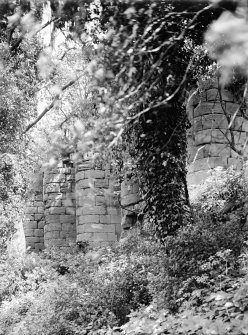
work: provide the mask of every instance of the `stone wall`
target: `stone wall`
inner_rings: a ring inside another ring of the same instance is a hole
[[[30,248],[31,250],[40,251],[44,249],[44,227],[45,223],[44,216],[44,206],[43,199],[42,188],[38,191],[28,200],[27,205],[25,218],[24,223],[24,231],[26,239],[26,246]]]
[[[85,160],[77,165],[76,174],[76,192],[77,238],[77,242],[87,241],[93,245],[105,245],[116,241],[120,238],[121,228],[121,213],[117,195],[120,187],[116,183],[111,174],[110,167],[107,163],[105,166],[95,164],[90,160]]]
[[[57,168],[52,170],[45,174],[43,187],[44,191],[45,220],[44,235],[44,243],[45,247],[57,246],[62,247],[68,246],[71,244],[75,244],[76,240],[76,219],[75,212],[76,208],[75,191],[75,169],[72,167],[66,167],[58,166]]]
[[[204,180],[208,175],[208,171],[218,166],[226,168],[230,166],[240,167],[241,163],[241,157],[230,147],[230,142],[233,138],[235,144],[235,148],[242,151],[246,154],[248,151],[247,142],[248,122],[241,117],[241,113],[238,112],[229,131],[228,126],[232,117],[239,107],[239,103],[231,92],[224,89],[219,90],[217,80],[207,80],[201,82],[198,90],[192,93],[187,105],[188,116],[191,123],[191,128],[188,133],[188,184],[197,184]]]

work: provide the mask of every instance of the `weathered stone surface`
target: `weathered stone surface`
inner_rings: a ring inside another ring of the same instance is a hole
[[[44,227],[44,231],[47,232],[53,231],[56,230],[62,230],[62,226],[61,223],[53,223],[49,224]]]
[[[52,214],[65,214],[65,207],[49,207],[49,213]]]
[[[202,130],[202,131],[195,134],[195,145],[197,146],[209,143],[211,143],[211,132],[210,134],[209,130]]]
[[[78,171],[75,176],[75,178],[76,182],[80,180],[85,179],[85,172],[83,171]]]
[[[43,229],[45,225],[45,222],[44,221],[40,221],[39,223],[38,221],[38,227],[39,229]]]
[[[101,205],[99,206],[103,205],[106,205],[106,198],[103,196],[101,196],[97,195],[95,199],[96,206]]]
[[[24,229],[24,232],[26,237],[30,237],[34,236],[34,229]]]
[[[78,217],[78,224],[91,223],[99,223],[100,221],[100,215],[82,215]]]
[[[119,223],[120,225],[121,221],[121,216],[117,215],[118,216],[114,215],[111,215],[110,219],[110,223],[118,224]]]
[[[77,211],[77,215],[85,215],[92,214],[101,215],[106,214],[106,208],[103,206],[83,206],[85,207],[78,208]]]
[[[38,227],[37,222],[38,221],[30,221],[28,225],[29,229],[34,229]]]
[[[35,229],[34,232],[34,236],[44,236],[44,232],[43,229]]]
[[[125,207],[126,206],[132,205],[137,203],[140,199],[139,195],[137,194],[129,194],[127,195],[123,197],[122,197],[121,201],[121,205]]]
[[[66,231],[67,232],[72,231],[76,231],[76,225],[72,223],[63,223],[62,226],[62,231]]]
[[[216,104],[212,102],[207,102],[209,103],[203,103],[197,106],[194,110],[194,118],[199,116],[215,114],[223,114],[223,110],[219,104]]]
[[[75,223],[76,220],[74,215],[70,215],[66,214],[64,215],[60,215],[60,222],[63,223]]]
[[[92,241],[93,235],[92,237],[93,233],[79,233],[81,234],[77,234],[77,236],[76,240],[79,241]]]
[[[105,172],[101,170],[89,170],[85,171],[85,178],[101,179],[103,179],[105,176]]]
[[[47,184],[45,189],[47,193],[55,193],[60,192],[60,184],[58,183],[51,183]]]
[[[226,115],[216,114],[211,114],[207,115],[203,115],[201,119],[202,119],[202,129],[216,129],[220,128],[223,129],[227,129],[228,125],[228,121],[225,116]]]
[[[110,224],[111,222],[111,215],[100,215],[100,223]]]
[[[100,180],[96,180],[94,183],[94,186],[97,188],[108,188],[109,186],[109,180],[107,179],[98,179]]]
[[[41,242],[40,241],[39,237],[33,237],[35,236],[31,237],[26,237],[26,241],[27,245],[31,245],[37,242]]]
[[[53,214],[55,215],[49,214],[51,215],[46,215],[46,216],[45,220],[47,224],[56,223],[60,223],[60,217],[57,213],[57,215]]]
[[[83,180],[79,180],[76,185],[77,190],[78,189],[82,189],[91,188],[94,186],[94,181],[93,183],[92,179],[85,179]]]
[[[26,210],[26,214],[33,214],[37,213],[37,207],[28,207]]]
[[[108,236],[109,233],[101,232],[96,232],[98,233],[93,233],[90,239],[88,240],[93,241],[109,241]]]

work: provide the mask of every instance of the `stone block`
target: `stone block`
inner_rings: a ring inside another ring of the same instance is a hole
[[[121,200],[121,205],[125,207],[126,206],[133,205],[139,202],[140,198],[138,194],[129,194],[127,195],[122,197]]]
[[[54,230],[58,231],[62,229],[62,225],[59,223],[53,223],[46,225],[44,228],[45,231],[56,231]]]
[[[240,106],[241,105],[237,103],[233,103],[227,102],[225,104],[225,110],[228,115],[234,115],[236,113]],[[241,112],[239,111],[238,110],[237,116],[241,116]]]
[[[104,231],[104,224],[102,224],[96,223],[98,224],[90,223],[86,223],[88,224],[83,224],[78,226],[77,229],[77,234],[87,233],[102,232]]]
[[[59,225],[60,221],[60,215],[56,214],[57,215],[53,214],[49,214],[48,216],[47,214],[45,220],[47,224],[56,223],[58,223]]]
[[[111,216],[109,215],[100,215],[100,223],[109,224],[111,223]]]
[[[202,117],[200,116],[195,118],[192,121],[192,130],[193,132],[197,132],[202,130]]]
[[[208,115],[203,115],[202,118],[202,128],[203,130],[208,129],[216,129],[220,128],[223,129],[227,129],[228,125],[228,122],[225,116],[226,115],[216,114],[210,114]]]
[[[38,207],[37,210],[38,213],[40,214],[44,213],[44,207]]]
[[[34,232],[34,236],[44,236],[44,232],[43,229],[35,229]]]
[[[72,231],[76,231],[76,224],[72,223],[63,223],[62,226],[62,231],[66,231],[67,232]]]
[[[91,223],[99,223],[100,221],[100,215],[82,215],[78,217],[78,222],[79,226],[80,224]]]
[[[37,207],[28,207],[26,210],[26,214],[33,214],[37,213]]]
[[[62,205],[62,201],[60,200],[55,200],[49,199],[51,200],[47,200],[45,206],[46,208],[51,207],[61,207]]]
[[[113,207],[108,207],[107,210],[107,214],[112,215],[120,215],[121,213],[119,208]]]
[[[102,215],[106,214],[106,208],[103,206],[83,206],[85,207],[78,208],[77,211],[77,215]]]
[[[60,234],[60,238],[76,238],[76,231],[61,231]]]
[[[224,89],[219,90],[214,88],[212,89],[207,90],[207,101],[220,101],[220,97],[224,103],[224,101],[226,101],[230,102],[234,102],[236,100],[231,92]]]
[[[60,215],[60,222],[63,223],[75,223],[76,219],[74,215],[64,214],[65,215]]]
[[[94,164],[92,161],[88,160],[89,161],[85,161],[79,164],[78,163],[77,170],[78,171],[80,171],[89,170],[93,168]]]
[[[48,183],[50,184],[46,184],[45,188],[45,192],[48,193],[59,193],[60,191],[60,184],[58,183]]]
[[[32,236],[34,237],[26,237],[26,241],[27,245],[31,245],[35,243],[40,242],[40,241],[39,237],[35,236],[37,237]]]
[[[48,200],[61,200],[63,196],[60,192],[52,192],[54,193],[49,193],[48,196]]]
[[[62,195],[62,199],[64,200],[67,199],[71,199],[72,201],[76,199],[76,195],[74,190],[73,192],[67,192]]]
[[[119,215],[111,215],[110,218],[110,223],[119,224],[121,223],[121,216]]]
[[[65,208],[63,207],[50,207],[49,209],[49,213],[52,214],[65,214]]]
[[[105,172],[100,170],[89,170],[85,171],[85,178],[99,179],[103,179],[105,176]]]
[[[109,186],[109,180],[107,179],[98,179],[100,180],[95,180],[94,185],[96,188],[108,188]]]
[[[36,229],[38,226],[37,221],[29,221],[29,224],[26,226],[30,229]]]
[[[39,195],[35,195],[35,200],[38,201],[42,201],[43,203],[43,195],[41,194],[37,194]]]
[[[72,175],[73,174],[70,174],[66,175],[66,181],[71,181],[69,182],[75,181],[75,175],[74,174]]]
[[[113,242],[117,241],[117,237],[115,233],[110,233],[112,232],[108,233],[107,234],[107,241]]]
[[[94,182],[90,179],[85,179],[83,180],[79,180],[76,184],[76,189],[82,189],[93,188],[94,186]]]
[[[40,221],[39,223],[38,221],[38,227],[39,229],[43,229],[45,225],[45,222],[44,221]]]
[[[96,233],[92,233],[92,235],[89,239],[89,241],[109,241],[108,237],[108,233],[102,232],[98,232]]]
[[[95,198],[94,194],[93,196],[89,195],[91,196],[86,196],[80,197],[77,199],[77,203],[78,207],[87,206],[95,206],[96,200],[95,202]]]
[[[39,221],[44,218],[44,214],[35,214],[35,220]]]
[[[60,231],[58,230],[55,230],[47,232],[44,234],[45,240],[51,239],[58,238],[60,237]]]
[[[121,193],[122,197],[127,195],[131,193],[132,193],[132,185],[131,181],[129,184],[127,181],[123,181],[121,184]]]
[[[95,199],[96,206],[101,205],[99,206],[104,205],[106,204],[106,198],[103,196],[97,195]]]
[[[242,165],[242,160],[237,158],[228,158],[228,167],[234,166],[232,167],[234,167],[238,170],[240,170],[241,169],[243,164]]]
[[[29,221],[30,219],[31,221],[35,220],[35,214],[27,214],[25,211],[25,219]]]
[[[224,144],[212,143],[208,145],[205,145],[203,149],[204,155],[206,157],[229,157],[231,153],[231,150],[228,144]]]
[[[65,182],[66,178],[64,173],[60,173],[55,175],[54,176],[52,180],[53,182],[57,183],[61,183]]]
[[[71,182],[64,182],[66,183],[62,183],[60,186],[60,191],[61,193],[70,192],[72,191],[72,187]]]
[[[74,207],[75,205],[75,200],[69,199],[70,198],[63,200],[62,199],[62,203],[61,206],[66,207]]]
[[[51,243],[50,245],[59,247],[60,246],[64,246],[66,245],[66,241],[64,239],[58,238],[60,239],[53,239],[49,242]]]
[[[197,146],[209,143],[211,143],[211,132],[208,131],[210,130],[203,130],[195,134],[195,145]]]
[[[248,121],[246,120],[244,120],[242,124],[242,131],[247,132],[248,132]]]
[[[85,178],[85,172],[84,171],[80,171],[76,173],[75,178],[76,182],[80,180],[86,179]]]
[[[76,237],[77,242],[82,241],[92,241],[92,235],[94,234],[90,233],[80,233],[82,234],[77,234],[77,239]]]
[[[202,103],[195,108],[194,111],[194,118],[205,115],[208,115],[223,114],[223,110],[220,104],[218,104],[211,102],[207,102],[209,103]]]
[[[24,228],[24,232],[26,237],[30,237],[34,236],[34,229]]]
[[[76,209],[73,207],[66,207],[66,212],[64,213],[75,216],[76,214]]]
[[[37,207],[43,207],[44,205],[43,201],[36,201],[35,204]]]
[[[211,130],[211,143],[224,143],[222,144],[228,143],[229,133],[226,129],[215,129]]]

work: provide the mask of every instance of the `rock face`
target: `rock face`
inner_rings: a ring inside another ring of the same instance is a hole
[[[234,95],[227,90],[218,88],[218,84],[217,80],[208,80],[200,82],[198,90],[191,92],[187,107],[188,117],[191,124],[191,127],[188,133],[188,181],[189,185],[198,184],[208,176],[208,171],[218,166],[226,168],[230,166],[241,167],[241,157],[240,153],[244,155],[248,153],[247,141],[248,121],[243,118],[239,109],[240,105]]]

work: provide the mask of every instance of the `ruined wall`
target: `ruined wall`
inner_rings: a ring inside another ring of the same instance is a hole
[[[228,126],[232,117],[239,107],[239,103],[231,92],[224,89],[218,90],[218,85],[217,80],[200,81],[199,89],[192,93],[187,106],[189,120],[191,124],[191,128],[188,133],[188,184],[197,184],[204,180],[209,175],[208,171],[218,166],[226,168],[230,166],[240,167],[241,163],[241,157],[230,147],[230,141],[234,140],[236,148],[247,153],[247,142],[248,122],[241,117],[240,111],[237,114],[231,128],[232,131],[228,130]]]
[[[101,165],[95,165],[91,159],[85,160],[78,164],[76,170],[76,190],[77,240],[78,242],[87,241],[92,245],[105,245],[116,241],[120,238],[121,228],[121,213],[117,195],[120,187],[116,183],[111,174],[110,168],[109,164]]]
[[[45,218],[44,237],[44,243],[45,247],[58,246],[56,247],[68,246],[71,244],[75,244],[76,238],[76,230],[75,203],[76,205],[75,196],[75,168],[61,165],[45,174],[43,187],[44,193]]]
[[[26,239],[26,246],[30,248],[31,250],[40,251],[44,249],[44,227],[45,223],[44,216],[44,205],[43,201],[42,186],[35,194],[31,196],[27,203],[26,213],[24,223],[24,231]]]

